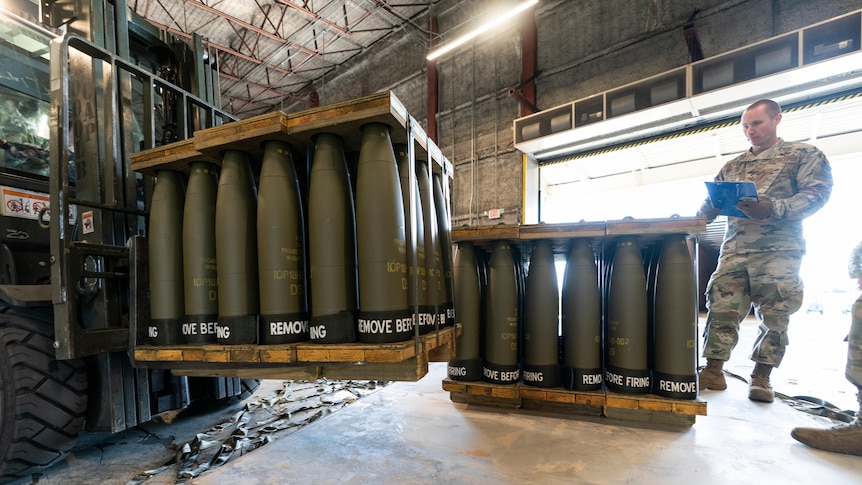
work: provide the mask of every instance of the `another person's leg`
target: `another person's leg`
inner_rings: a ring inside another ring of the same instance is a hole
[[[816,428],[796,428],[792,430],[791,436],[798,441],[815,448],[828,451],[862,456],[862,295],[860,295],[852,307],[852,315],[850,332],[848,338],[848,352],[845,376],[857,389],[857,400],[859,404],[859,410],[854,421],[831,428],[824,429]]]

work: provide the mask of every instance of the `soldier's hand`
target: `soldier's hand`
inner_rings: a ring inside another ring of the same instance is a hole
[[[762,195],[759,200],[752,198],[742,198],[736,207],[739,210],[752,219],[764,219],[771,216],[774,208],[773,203],[771,198]]]
[[[720,213],[720,209],[712,207],[702,207],[697,213],[697,217],[705,217],[707,224],[712,223]]]

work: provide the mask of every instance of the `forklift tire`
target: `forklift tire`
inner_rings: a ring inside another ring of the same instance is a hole
[[[48,307],[12,307],[0,301],[0,461],[0,482],[4,482],[39,471],[63,460],[75,444],[84,422],[87,405],[87,377],[83,360],[56,360],[53,346],[54,332],[52,309]]]
[[[240,380],[241,388],[241,393],[237,397],[241,400],[247,399],[253,395],[260,385],[260,380],[256,379],[248,379],[244,378]]]

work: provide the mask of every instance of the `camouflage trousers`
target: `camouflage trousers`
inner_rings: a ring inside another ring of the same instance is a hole
[[[799,276],[802,254],[797,251],[774,251],[772,252],[722,255],[715,270],[708,283],[706,291],[708,315],[704,335],[705,339],[703,353],[704,357],[726,361],[731,357],[731,352],[738,342],[739,326],[753,305],[759,324],[759,331],[749,358],[753,361],[779,367],[788,343],[787,330],[790,316],[801,307],[803,299],[803,285]]]
[[[847,362],[845,374],[848,380],[858,388],[862,390],[862,294],[860,295],[852,306],[852,314],[851,325],[848,340],[848,349]],[[862,405],[862,391],[860,392],[858,396]]]

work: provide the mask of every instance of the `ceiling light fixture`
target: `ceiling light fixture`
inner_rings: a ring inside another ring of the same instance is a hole
[[[470,31],[450,42],[430,52],[426,57],[427,60],[433,60],[453,50],[474,38],[514,17],[538,3],[538,0],[529,0],[520,4],[514,8],[490,19],[476,28]]]

